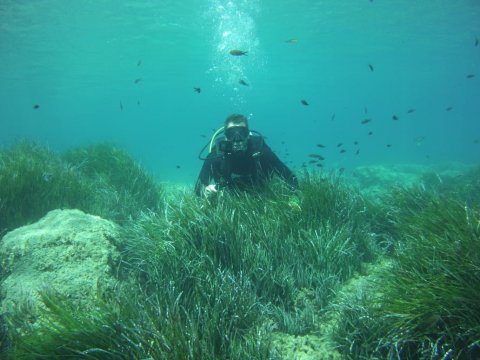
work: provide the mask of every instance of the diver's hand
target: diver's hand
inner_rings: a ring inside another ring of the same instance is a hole
[[[209,198],[213,195],[218,192],[217,186],[215,184],[211,184],[207,186],[206,186],[204,190],[204,193],[207,198]]]
[[[291,210],[296,211],[302,211],[301,204],[301,198],[298,196],[294,195],[289,198],[288,205]]]

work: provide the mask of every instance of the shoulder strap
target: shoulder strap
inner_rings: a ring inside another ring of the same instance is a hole
[[[254,158],[258,158],[262,153],[262,152],[264,145],[264,138],[259,133],[255,132],[250,135],[250,140],[252,156]]]

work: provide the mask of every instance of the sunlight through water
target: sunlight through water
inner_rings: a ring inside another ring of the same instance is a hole
[[[264,62],[260,52],[260,43],[256,30],[255,18],[260,12],[259,0],[228,1],[222,0],[212,0],[211,5],[206,14],[212,23],[212,56],[211,65],[207,72],[214,79],[214,86],[220,88],[223,96],[228,97],[233,106],[239,107],[245,103],[245,99],[239,89],[239,81],[242,80],[248,83],[249,74],[257,72]],[[234,56],[230,54],[230,50],[240,50],[248,53],[242,56]]]

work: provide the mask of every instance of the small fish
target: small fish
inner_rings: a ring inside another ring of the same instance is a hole
[[[364,113],[367,114],[368,114],[368,108],[366,107],[364,107]]]
[[[447,107],[445,110],[449,112],[450,111],[454,108],[452,107]]]
[[[36,104],[34,104],[33,107],[33,109],[37,110],[38,108],[39,110],[40,105]]]
[[[386,147],[390,148],[392,145],[390,144],[386,144]]]
[[[324,145],[320,143],[316,144],[316,146],[320,148],[325,148],[325,145]]]
[[[339,174],[344,174],[342,173],[346,170],[344,169],[346,168],[343,167],[339,168]]]
[[[237,56],[247,56],[248,51],[246,51],[234,49],[235,50],[230,50],[229,53],[230,55]]]
[[[358,141],[354,141],[354,145],[358,145]]]
[[[361,123],[362,124],[366,124],[372,121],[371,120],[371,119],[366,118],[362,120]]]
[[[134,83],[137,84],[141,82],[143,80],[140,78],[138,78],[134,80]]]
[[[302,99],[300,102],[302,102],[300,103],[306,106],[309,106],[309,103],[305,100]]]
[[[52,174],[45,172],[42,173],[42,178],[44,182],[50,182],[50,181],[52,178]]]
[[[249,86],[249,84],[245,81],[242,79],[240,79],[239,82],[239,84],[246,86]]]
[[[176,165],[176,168],[179,169],[182,167],[180,165]]]
[[[410,114],[416,111],[417,110],[412,108],[408,110],[407,113]]]
[[[474,142],[474,144],[479,144],[480,143],[480,139],[475,139]]]
[[[317,163],[316,166],[319,167],[323,167],[323,164],[321,163]]]
[[[479,38],[477,37],[475,37],[475,43],[474,43],[477,48],[480,42]]]
[[[374,68],[372,64],[368,64],[368,66],[371,72],[375,71],[374,70]]]
[[[336,116],[336,115],[334,112],[331,117],[331,121],[334,121]]]
[[[298,39],[292,38],[285,41],[285,42],[290,44],[294,44],[298,43]]]
[[[475,77],[475,74],[469,74],[465,77],[468,79],[471,79]]]
[[[193,87],[194,92],[199,93],[201,93],[201,88],[199,87]]]
[[[337,147],[339,147],[343,146],[343,143],[339,143],[338,142]]]
[[[141,101],[137,100],[137,105],[140,106],[140,102]]]
[[[318,160],[309,160],[308,162],[309,164],[313,164],[318,162]]]
[[[341,149],[340,152],[340,153],[344,153],[347,151],[345,149]]]
[[[123,111],[123,105],[122,101],[120,101],[119,106],[121,111]]]
[[[360,149],[357,149],[355,153],[355,155],[358,155],[360,151]]]
[[[414,141],[418,146],[422,144],[422,143],[425,139],[425,137],[423,136],[418,136],[414,138]]]
[[[325,160],[325,159],[322,155],[316,154],[309,154],[308,156],[312,158],[315,158],[319,160]]]
[[[368,134],[369,136],[373,135],[373,131],[369,131]]]
[[[142,64],[142,60],[138,60],[137,65],[137,67],[141,65]]]
[[[399,120],[399,119],[397,115],[393,115],[392,118],[394,120]]]

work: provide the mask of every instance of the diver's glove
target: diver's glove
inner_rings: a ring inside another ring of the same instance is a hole
[[[207,186],[206,186],[204,190],[204,194],[206,198],[211,198],[218,193],[218,189],[216,184],[211,184]]]
[[[289,198],[288,203],[289,208],[295,211],[301,211],[301,200],[299,196],[298,195],[294,195]]]

